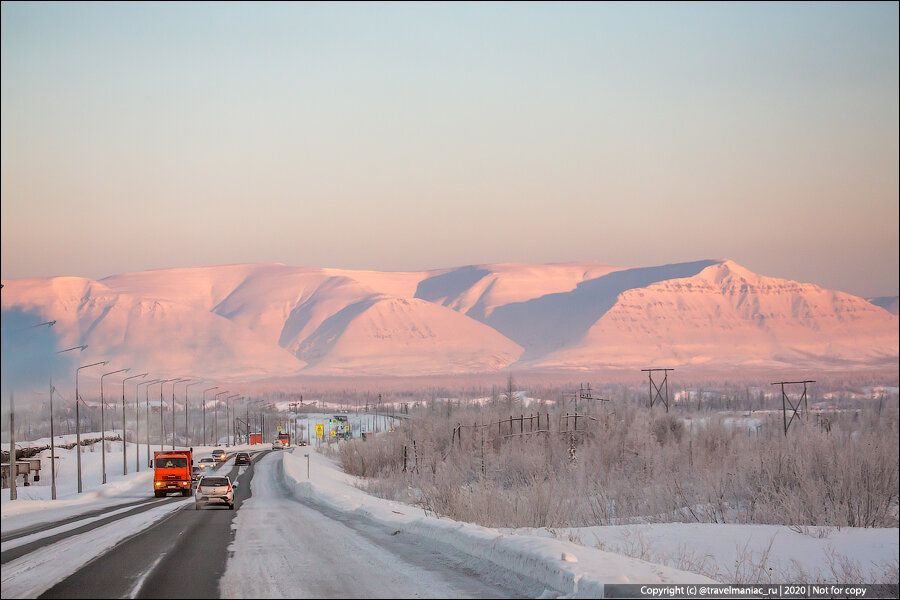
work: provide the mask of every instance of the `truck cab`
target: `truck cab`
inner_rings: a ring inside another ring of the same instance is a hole
[[[154,452],[154,496],[162,497],[172,492],[179,492],[184,496],[191,496],[193,458],[191,450],[174,450],[170,451]]]

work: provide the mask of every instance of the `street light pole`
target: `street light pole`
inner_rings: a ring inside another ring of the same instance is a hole
[[[163,388],[164,390],[164,384],[168,382],[177,382],[181,380],[178,378],[171,378],[162,381],[160,388],[160,436],[159,440],[160,444],[160,453],[164,450],[164,401]],[[173,385],[173,391],[174,389],[174,383]]]
[[[102,483],[104,486],[107,482],[105,463],[105,456],[106,452],[105,447],[105,403],[103,389],[103,379],[108,376],[119,373],[128,372],[130,368],[125,368],[103,374],[102,373],[100,380],[100,391],[101,413],[101,453],[102,475]]]
[[[172,389],[172,450],[175,450],[175,441],[176,436],[175,425],[175,411],[175,389],[177,384],[186,381],[190,381],[190,378],[180,378],[173,382]]]
[[[218,398],[220,396],[228,393],[227,389],[226,391],[220,392],[214,395],[215,408],[214,433],[214,444],[218,446],[218,428],[217,430],[218,422],[218,407],[219,403]]]
[[[202,413],[203,435],[203,445],[206,446],[207,444],[207,432],[205,416],[206,409],[205,396],[206,392],[218,389],[218,385],[207,389],[202,392]]]
[[[124,378],[122,382],[122,397],[123,419],[123,432],[122,436],[123,446],[123,476],[127,475],[127,450],[126,427],[126,407],[125,386],[125,382],[131,379],[141,378],[145,377],[149,374],[145,372],[141,374]],[[136,386],[136,395],[137,393],[137,384]]]
[[[82,475],[81,452],[80,421],[80,398],[78,381],[78,377],[80,370],[95,366],[106,365],[109,361],[103,361],[86,365],[76,368],[75,385],[76,396],[75,400],[76,410],[76,433],[77,459],[77,493],[82,493],[83,489]]]
[[[50,386],[50,440],[51,462],[51,499],[56,501],[57,497],[56,479],[55,458],[55,435],[54,426],[53,403],[53,396],[55,389],[51,377]],[[82,351],[87,348],[87,344],[61,350],[55,353],[60,354],[74,350],[78,350]]]
[[[189,421],[188,417],[189,413],[188,409],[189,403],[189,396],[188,389],[192,386],[197,385],[203,382],[205,380],[199,380],[189,383],[185,387],[185,397],[184,401],[185,411],[185,437],[186,443],[190,446],[192,441],[189,430]]]
[[[146,409],[146,421],[147,425],[146,444],[146,452],[148,468],[150,467],[150,415],[149,394],[149,390],[152,385],[159,384],[161,387],[161,397],[163,384],[168,380],[157,379],[159,380],[150,383],[145,389]]]
[[[229,420],[229,400],[240,397],[240,394],[236,394],[231,396],[227,396],[225,400],[226,406],[226,436],[231,436],[233,435],[233,427],[229,428],[228,426]],[[230,446],[229,445],[228,437],[226,439],[226,447]]]
[[[145,390],[145,398],[147,402],[148,409],[146,426],[148,431],[147,435],[149,441],[149,395],[148,395],[149,385],[151,385],[159,382],[159,378],[151,381],[137,382],[135,389],[136,425],[136,430],[135,434],[136,446],[135,456],[136,464],[135,471],[140,473],[139,446],[140,442],[139,429],[139,389],[143,384],[148,386]]]

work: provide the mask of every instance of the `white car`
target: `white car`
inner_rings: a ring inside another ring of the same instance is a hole
[[[272,442],[272,450],[282,450],[284,447],[281,442],[281,441],[277,440]]]
[[[211,469],[216,469],[217,463],[215,459],[211,457],[205,457],[200,459],[197,465],[202,471],[207,471]]]
[[[195,495],[195,510],[200,510],[200,508],[211,503],[222,503],[228,506],[229,510],[234,510],[234,488],[239,484],[236,482],[232,483],[228,476],[211,475],[202,477],[198,483]]]

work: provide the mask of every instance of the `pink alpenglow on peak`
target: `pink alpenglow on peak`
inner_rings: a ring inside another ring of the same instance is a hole
[[[3,311],[27,311],[55,321],[60,344],[89,344],[83,358],[107,359],[147,370],[246,380],[299,374],[342,376],[369,375],[407,376],[488,372],[509,369],[573,370],[640,367],[655,362],[699,368],[746,366],[832,369],[864,367],[898,368],[898,316],[863,298],[813,285],[756,274],[731,260],[706,260],[657,266],[620,268],[598,263],[524,264],[488,264],[419,272],[383,272],[260,264],[158,270],[111,276],[98,281],[74,277],[4,280]]]

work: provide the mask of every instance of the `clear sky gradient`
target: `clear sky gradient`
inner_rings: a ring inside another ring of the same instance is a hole
[[[863,295],[892,295],[898,292],[898,4],[740,5],[480,4],[476,5],[232,4],[22,5],[4,2],[2,9],[2,277],[80,275],[93,277],[148,268],[265,261],[298,265],[404,270],[487,262],[597,260],[619,265],[645,265],[703,258],[731,258],[760,273],[809,281]]]

